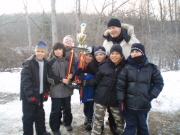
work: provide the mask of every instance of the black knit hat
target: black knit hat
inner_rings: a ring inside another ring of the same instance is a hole
[[[111,47],[110,51],[110,55],[113,51],[115,51],[121,54],[122,57],[123,55],[122,50],[122,46],[121,48],[120,44],[115,44]]]
[[[92,46],[91,46],[87,47],[86,55],[87,54],[91,54],[89,55],[94,56],[94,48],[96,47]]]
[[[103,46],[99,46],[97,47],[96,47],[94,51],[94,55],[96,55],[96,53],[102,53],[106,55],[106,51],[104,47]]]
[[[63,49],[63,57],[65,57],[66,49],[64,45],[65,44],[63,44],[59,42],[58,42],[54,44],[53,49],[53,53],[55,56],[54,51],[54,50],[61,49]]]
[[[133,45],[132,43],[131,52],[133,50],[137,50],[141,52],[143,54],[141,55],[145,55],[145,49],[144,45],[143,45],[140,43],[134,43]]]
[[[117,27],[121,27],[121,23],[119,19],[113,18],[111,18],[107,25],[107,27],[116,26]]]

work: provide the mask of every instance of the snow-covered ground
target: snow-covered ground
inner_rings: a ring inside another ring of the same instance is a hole
[[[165,112],[172,113],[178,111],[180,108],[180,104],[179,106],[180,100],[180,71],[171,71],[167,72],[162,72],[163,77],[165,86],[164,86],[163,90],[157,99],[152,100],[152,110],[155,111]],[[16,99],[12,101],[5,104],[0,104],[0,135],[17,135],[22,134],[22,123],[21,119],[22,115],[22,110],[21,108],[22,106],[18,96]],[[20,84],[20,72],[16,72],[12,73],[8,72],[0,72],[0,92],[6,93],[19,94]],[[75,120],[77,120],[76,117],[79,117],[80,123],[83,123],[83,119],[82,105],[80,105],[79,98],[79,94],[77,90],[74,90],[74,93],[72,97],[72,109],[74,109],[73,115]],[[49,115],[51,106],[51,101],[50,99],[44,104],[46,115],[46,124],[47,126],[48,124]],[[47,127],[50,132],[48,126]],[[1,98],[0,101],[2,100]]]

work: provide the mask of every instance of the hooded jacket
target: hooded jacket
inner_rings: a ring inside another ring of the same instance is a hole
[[[149,96],[152,95],[155,97],[153,98],[158,97],[158,96],[162,90],[164,85],[163,80],[163,79],[160,72],[157,68],[157,66],[153,64],[148,62],[148,60],[145,61],[143,65],[139,68],[138,68],[131,63],[128,57],[128,62],[122,70],[118,76],[116,87],[117,88],[118,102],[121,103],[125,103],[125,107],[129,109],[137,111],[140,110],[149,110],[151,107],[151,103],[149,99]]]
[[[139,43],[139,40],[135,37],[134,32],[134,28],[133,26],[128,24],[123,24],[122,22],[121,26],[122,30],[121,31],[123,35],[123,39],[124,38],[121,42],[117,42],[113,43],[114,42],[110,40],[111,37],[108,30],[105,31],[103,36],[105,39],[103,43],[104,48],[105,47],[107,55],[109,55],[110,51],[111,48],[113,44],[120,44],[122,48],[124,56],[125,56],[126,59],[130,54],[131,47],[133,43]]]

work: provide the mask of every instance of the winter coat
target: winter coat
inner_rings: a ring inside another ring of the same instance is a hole
[[[122,70],[118,76],[117,85],[116,84],[118,99],[119,103],[125,103],[125,107],[129,109],[137,111],[140,110],[149,110],[151,107],[151,103],[149,99],[149,96],[154,95],[154,97],[157,97],[160,93],[164,85],[163,80],[163,79],[160,72],[157,68],[157,66],[153,64],[148,62],[148,60],[146,60],[146,62],[140,68],[136,68],[132,63],[128,62]]]
[[[134,32],[134,28],[133,26],[128,24],[123,24],[122,22],[121,26],[123,30],[121,30],[127,33],[127,36],[130,36],[130,40],[128,42],[128,38],[127,40],[125,36],[125,40],[124,38],[122,41],[123,42],[117,43],[121,45],[123,52],[123,53],[126,59],[130,54],[131,47],[133,43],[139,43],[139,40],[135,37]],[[103,46],[105,47],[107,55],[109,55],[110,51],[111,48],[114,43],[112,41],[108,41],[108,40],[107,38],[105,41],[104,39]],[[104,33],[104,37],[105,37],[109,38],[107,37],[110,36],[109,32],[107,29]]]
[[[23,62],[23,68],[21,72],[21,80],[20,95],[20,99],[22,99],[24,97],[37,97],[39,94],[40,90],[39,73],[39,65],[35,57],[35,55],[32,56],[25,60],[25,62]],[[44,59],[44,72],[43,76],[44,75],[43,79],[44,79],[43,89],[44,91],[42,92],[48,92],[49,90],[49,86],[47,80],[47,60]]]
[[[124,64],[124,60],[123,58],[119,64],[115,66],[111,61],[109,58],[107,58],[100,63],[98,68],[98,72],[96,73],[94,78],[90,79],[85,82],[85,86],[92,86],[97,85],[95,92],[94,101],[97,103],[105,106],[116,107],[118,106],[117,95],[115,84],[116,84],[117,76],[117,75],[122,68],[123,68]]]
[[[61,58],[54,57],[48,61],[48,74],[47,79],[48,77],[48,82],[51,84],[50,89],[50,96],[53,98],[63,98],[71,96],[73,93],[73,89],[69,87],[65,84],[62,81],[64,77],[65,79],[67,70],[68,63],[65,59],[65,57]]]

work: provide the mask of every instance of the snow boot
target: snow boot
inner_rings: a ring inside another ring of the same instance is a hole
[[[58,131],[52,133],[55,135],[60,135],[62,134]]]
[[[92,129],[92,124],[91,126],[92,122],[90,119],[85,126],[85,128],[87,131],[91,131]]]

